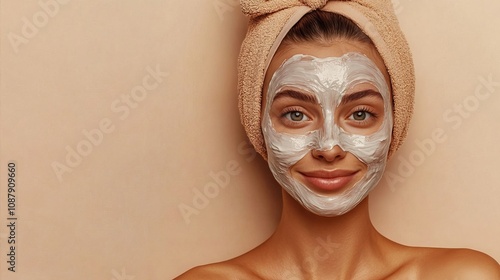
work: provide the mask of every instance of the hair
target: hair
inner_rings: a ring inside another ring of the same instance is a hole
[[[354,21],[342,15],[331,12],[319,10],[314,10],[303,16],[290,30],[283,39],[280,46],[285,48],[291,45],[295,44],[312,42],[326,46],[330,46],[334,40],[345,39],[352,40],[372,46],[376,49],[375,45],[369,36],[368,37]],[[392,100],[393,104],[392,103],[394,109],[394,100]],[[392,95],[392,88],[391,90],[391,97]]]
[[[304,16],[292,27],[283,40],[281,44],[283,46],[287,46],[291,44],[311,42],[328,45],[335,39],[351,39],[362,43],[366,43],[374,46],[374,44],[370,38],[351,20],[339,14],[318,10],[314,10]]]

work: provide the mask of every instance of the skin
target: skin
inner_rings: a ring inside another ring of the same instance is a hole
[[[386,238],[377,231],[370,221],[367,198],[346,214],[335,217],[326,217],[318,216],[305,209],[283,190],[283,208],[281,220],[272,236],[258,247],[236,258],[226,261],[194,268],[181,275],[177,279],[355,279],[456,279],[487,280],[500,279],[500,266],[494,259],[480,252],[464,249],[451,249],[412,247],[401,245]],[[335,40],[329,44],[303,43],[280,48],[274,57],[267,72],[265,86],[269,83],[270,78],[283,61],[296,54],[307,54],[319,57],[340,56],[348,52],[358,52],[364,54],[374,61],[389,82],[389,77],[380,56],[372,46],[349,40]],[[291,168],[291,173],[300,178],[300,171],[306,169],[327,169],[338,168],[359,170],[360,175],[365,169],[364,165],[350,153],[346,153],[337,146],[328,151],[312,151]],[[264,98],[267,91],[267,86],[264,90]]]
[[[300,160],[289,169],[289,173],[293,178],[317,193],[330,194],[340,193],[347,189],[351,188],[367,174],[367,166],[351,153],[346,153],[338,147],[334,147],[333,151],[321,151],[315,150]],[[325,120],[323,115],[322,106],[316,99],[315,94],[290,85],[281,89],[274,98],[269,111],[271,121],[275,130],[280,133],[291,135],[295,134],[304,135],[312,131],[322,129]],[[360,135],[371,135],[380,129],[385,119],[384,101],[376,86],[366,82],[348,89],[342,101],[335,110],[334,117],[336,125],[342,128],[345,132]],[[319,175],[314,172],[332,172],[336,174],[335,179],[324,179],[325,174]],[[336,156],[344,157],[343,161],[334,160]],[[316,184],[328,186],[326,190]],[[319,179],[315,176],[324,176]],[[317,159],[321,157],[323,161]]]

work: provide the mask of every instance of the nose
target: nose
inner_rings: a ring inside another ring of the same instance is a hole
[[[346,153],[339,145],[335,145],[332,149],[326,150],[322,150],[316,149],[312,150],[312,153],[313,157],[319,160],[323,160],[328,162],[332,162],[339,159],[343,159],[345,157]]]

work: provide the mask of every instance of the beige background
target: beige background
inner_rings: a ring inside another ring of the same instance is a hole
[[[170,279],[193,266],[233,257],[257,245],[270,235],[279,217],[279,188],[272,181],[264,161],[252,154],[239,123],[236,101],[236,57],[247,24],[235,0],[159,1],[25,1],[3,0],[0,6],[0,109],[1,123],[0,198],[1,238],[0,279],[112,279]],[[418,83],[415,115],[407,142],[391,161],[388,173],[371,196],[372,217],[377,228],[392,239],[410,245],[472,248],[486,252],[500,261],[500,176],[499,167],[500,41],[498,35],[500,1],[402,0],[394,3],[414,53]],[[8,272],[6,265],[6,165],[13,159],[18,165],[17,206],[17,273]],[[69,166],[66,160],[69,150],[78,148],[86,154]],[[83,130],[96,134],[97,128],[103,131],[90,147]],[[68,167],[59,180],[53,168],[55,161]],[[153,80],[149,69],[169,73]],[[210,198],[197,200],[196,192],[207,190]],[[191,215],[182,215],[179,207],[191,207]]]

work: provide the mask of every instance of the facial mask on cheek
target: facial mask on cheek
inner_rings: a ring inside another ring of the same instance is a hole
[[[364,55],[357,53],[348,53],[340,57],[319,58],[299,54],[288,59],[274,74],[270,82],[261,126],[266,144],[269,166],[275,178],[288,193],[310,211],[320,216],[336,216],[341,215],[351,210],[363,200],[382,177],[391,140],[392,126],[392,108],[390,100],[390,92],[383,75],[374,63]],[[351,153],[367,166],[367,171],[360,180],[351,187],[340,193],[328,195],[315,192],[291,176],[290,168],[313,150],[329,150],[337,145],[346,152]],[[316,95],[318,102],[321,106],[324,123],[320,129],[301,134],[290,134],[277,132],[273,126],[270,114],[270,108],[276,96],[284,88],[292,88]],[[382,97],[384,105],[384,117],[383,122],[376,132],[368,136],[348,133],[338,126],[334,118],[336,110],[348,90],[360,84],[369,84],[375,87]]]

